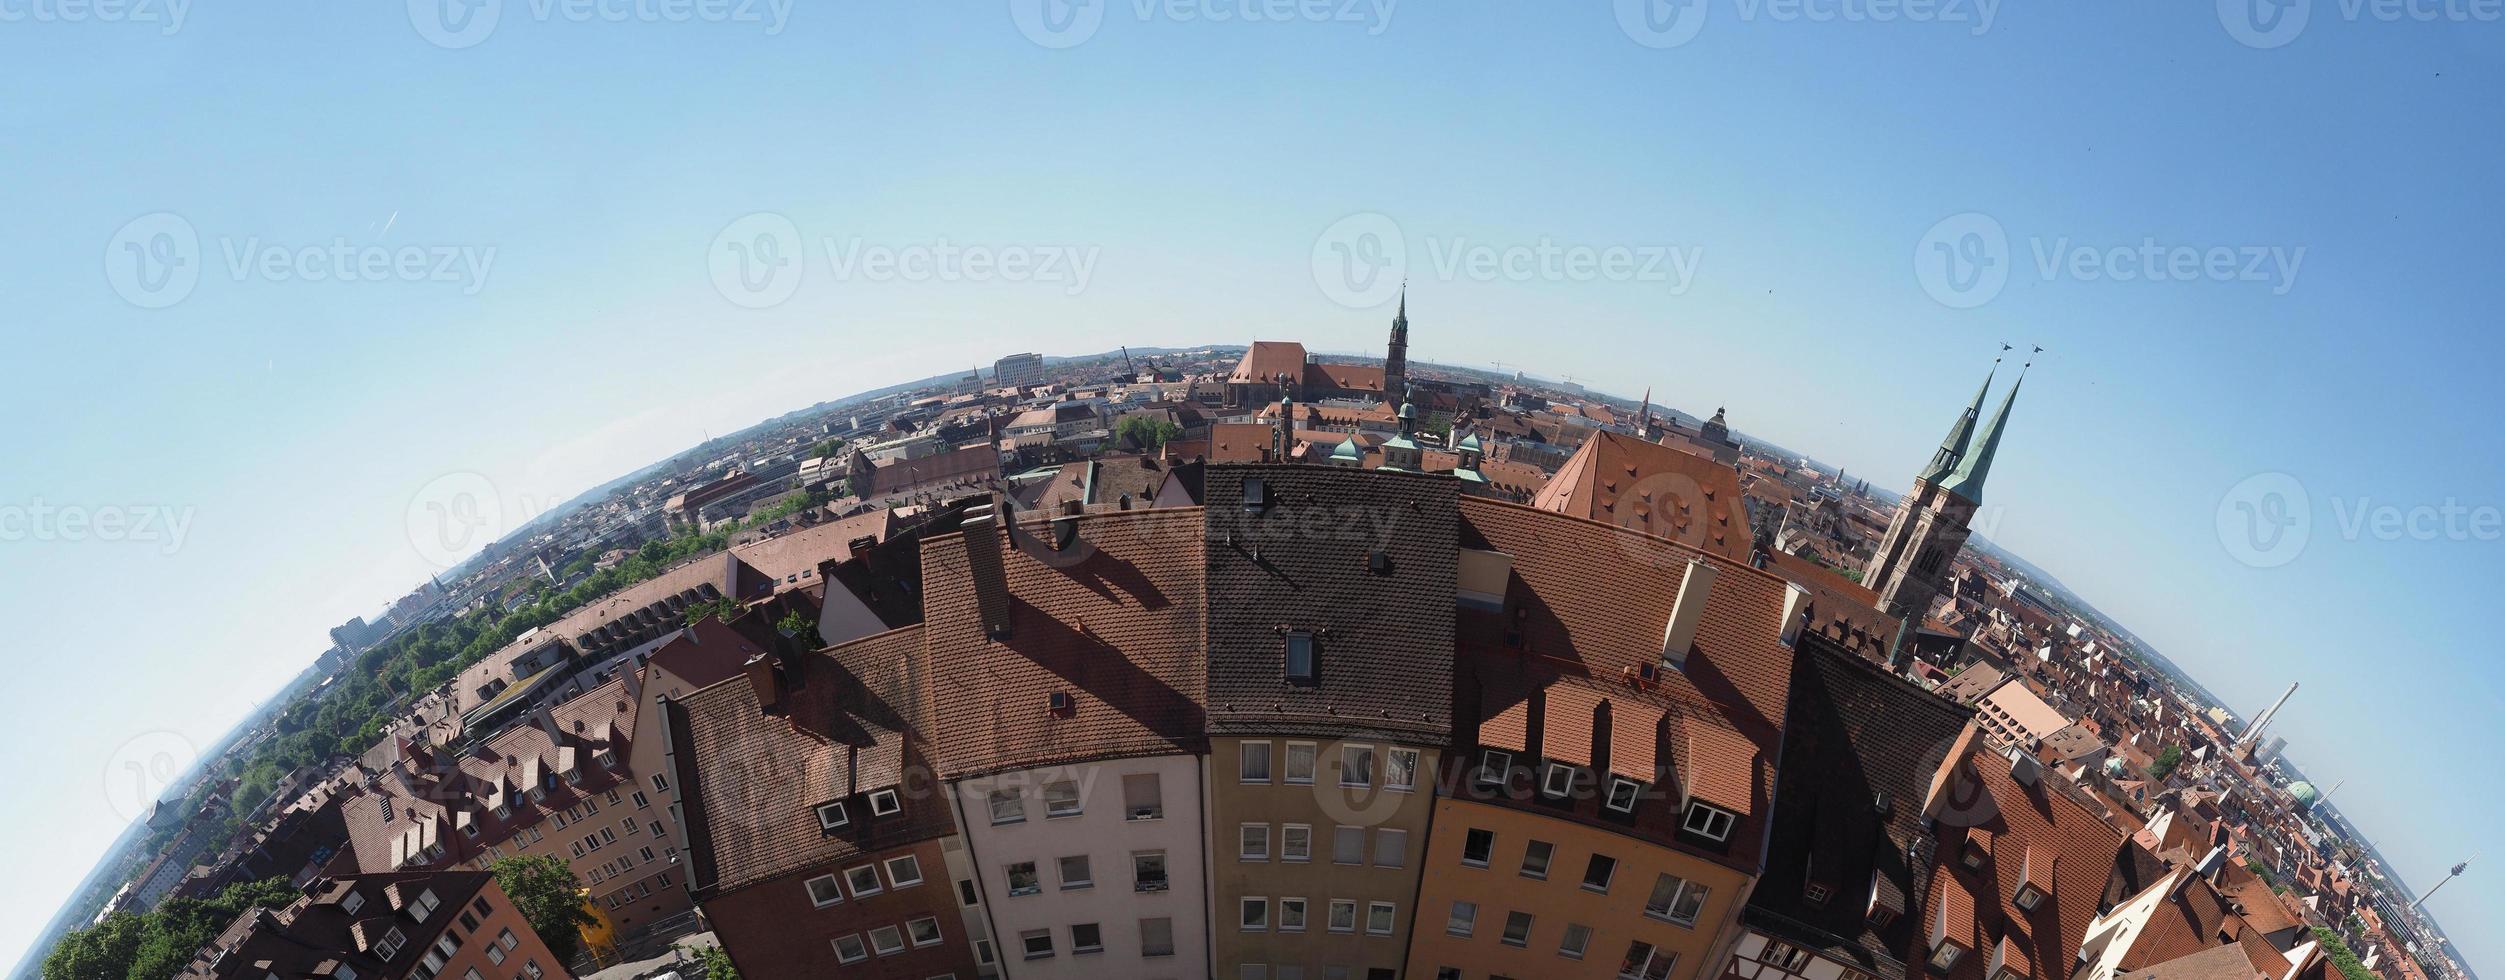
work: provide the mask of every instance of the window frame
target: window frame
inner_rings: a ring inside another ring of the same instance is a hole
[[[886,890],[876,864],[874,863],[845,869],[842,873],[845,885],[854,900],[867,896],[881,894]],[[860,888],[855,877],[857,872],[867,872],[872,880],[872,887],[866,890]]]
[[[1738,814],[1720,807],[1700,801],[1690,803],[1682,819],[1681,831],[1719,843],[1727,843],[1731,834],[1736,828]],[[1720,824],[1719,834],[1713,829],[1718,820]],[[1704,825],[1699,826],[1700,815]]]
[[[1271,853],[1270,842],[1270,825],[1266,823],[1252,822],[1239,823],[1238,862],[1269,862]],[[1248,846],[1252,840],[1252,833],[1257,830],[1259,835],[1259,845],[1257,852]]]
[[[885,871],[890,889],[900,889],[922,884],[925,878],[919,865],[918,855],[907,853],[883,860],[881,864]],[[912,875],[909,880],[896,872],[896,865],[900,862],[909,863],[912,869]]]
[[[1595,851],[1587,861],[1586,871],[1578,885],[1585,890],[1606,895],[1613,884],[1618,862],[1616,858]],[[1595,885],[1592,880],[1594,868],[1606,868],[1599,884]]]
[[[1470,827],[1466,828],[1460,855],[1460,861],[1464,866],[1484,869],[1490,866],[1495,838],[1495,831],[1484,828]],[[1475,859],[1471,856],[1473,848],[1473,841],[1484,837],[1485,845],[1479,848],[1479,856]]]
[[[1287,741],[1285,746],[1280,774],[1281,782],[1286,785],[1310,785],[1314,783],[1319,761],[1319,743],[1311,741]],[[1300,777],[1296,774],[1294,762],[1300,748],[1305,756],[1304,774]]]
[[[1238,909],[1238,927],[1240,932],[1270,932],[1270,906],[1267,896],[1239,896]],[[1250,914],[1258,908],[1258,916]]]
[[[1376,768],[1378,757],[1378,747],[1365,743],[1343,743],[1339,782],[1341,788],[1360,789],[1373,788],[1377,777]],[[1352,774],[1361,778],[1352,778]]]
[[[824,909],[841,903],[846,900],[840,875],[827,874],[813,877],[804,881],[804,890],[815,909]],[[831,886],[832,898],[821,898],[817,886],[821,881]]]
[[[1247,740],[1238,742],[1239,783],[1250,785],[1267,785],[1272,782],[1274,760],[1272,743],[1266,740]],[[1252,773],[1252,749],[1259,746],[1260,770],[1258,777]]]
[[[820,804],[814,809],[822,832],[833,832],[849,825],[849,816],[843,801],[838,800]],[[828,819],[831,809],[834,819]]]

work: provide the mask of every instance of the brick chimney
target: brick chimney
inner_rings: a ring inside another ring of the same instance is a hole
[[[762,713],[768,715],[782,713],[786,708],[784,701],[786,693],[784,679],[778,660],[771,653],[759,653],[749,658],[743,665],[743,672],[754,692]]]
[[[1709,562],[1701,558],[1692,558],[1689,562],[1666,627],[1662,650],[1663,666],[1683,670],[1694,643],[1718,570]]]
[[[961,537],[982,623],[987,634],[995,640],[1007,637],[1010,631],[1009,596],[1005,578],[1001,540],[1003,528],[996,500],[968,508],[963,514]]]

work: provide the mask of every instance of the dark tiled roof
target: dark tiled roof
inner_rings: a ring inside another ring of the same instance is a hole
[[[909,733],[922,724],[921,694],[913,672],[923,644],[923,628],[911,626],[787,660],[784,676],[795,683],[784,710],[772,716],[761,711],[756,688],[744,675],[714,685],[683,699],[690,761],[681,765],[683,791],[702,811],[706,834],[690,843],[702,850],[696,865],[712,871],[711,880],[696,882],[708,894],[954,832],[945,797],[901,783],[908,769],[919,763],[919,747]],[[898,786],[905,811],[893,817],[873,817],[863,797],[870,790]],[[815,807],[843,800],[851,824],[832,834],[821,830]]]
[[[1419,474],[1382,474],[1335,467],[1296,465],[1213,465],[1206,473],[1206,588],[1221,598],[1207,613],[1209,729],[1214,733],[1367,734],[1442,742],[1450,735],[1456,565],[1456,480]],[[1284,644],[1290,630],[1313,634],[1320,665],[1317,684],[1291,685],[1284,676]],[[1247,478],[1262,479],[1270,504],[1257,514],[1242,505]]]
[[[930,684],[947,695],[950,708],[936,717],[929,733],[944,778],[1081,759],[1199,751],[1204,742],[1202,513],[1196,508],[1086,515],[1070,549],[1056,553],[1034,535],[1051,533],[1042,521],[1025,527],[1014,545],[993,528],[988,546],[961,533],[932,537],[922,548]],[[969,546],[1000,548],[1000,571],[1010,629],[1002,638],[987,635],[968,556]],[[1055,692],[1070,696],[1070,707],[1055,713],[1047,700]]]
[[[1751,925],[1885,978],[1906,976],[1902,955],[1920,929],[1916,916],[1899,914],[1884,928],[1872,928],[1867,915],[1874,886],[1901,904],[1926,873],[1907,848],[1924,837],[1922,807],[1931,778],[1972,715],[1818,638],[1805,638],[1794,668],[1778,794],[1766,870],[1745,911]],[[1806,889],[1814,882],[1830,894],[1824,902],[1809,902]]]

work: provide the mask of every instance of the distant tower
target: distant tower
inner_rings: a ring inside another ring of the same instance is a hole
[[[1404,280],[1401,290],[1398,309],[1391,327],[1385,360],[1383,397],[1387,404],[1402,405],[1407,403],[1406,357],[1408,346],[1408,323],[1405,311],[1405,297],[1406,285]]]
[[[1719,406],[1712,417],[1702,424],[1699,431],[1700,440],[1710,446],[1719,446],[1729,441],[1728,431],[1724,408]]]
[[[2240,741],[2240,747],[2249,748],[2258,744],[2277,714],[2299,689],[2300,683],[2292,683],[2285,693],[2257,718]]]
[[[1863,584],[1876,591],[1881,609],[1912,627],[1926,616],[1935,597],[1945,590],[1950,569],[1970,533],[1970,522],[1980,503],[1983,488],[2023,378],[2023,374],[1979,433],[1975,426],[1991,383],[1991,374],[1959,417],[1928,465],[1918,473],[1912,492],[1905,497],[1865,572]]]
[[[1657,442],[1661,434],[1653,416],[1650,405],[1650,387],[1645,392],[1639,413],[1637,425],[1637,436],[1647,442]]]
[[[2463,862],[2457,864],[2450,869],[2447,877],[2432,888],[2411,907],[2416,910],[2423,910],[2425,903],[2429,900],[2447,884],[2465,873],[2470,862]]]

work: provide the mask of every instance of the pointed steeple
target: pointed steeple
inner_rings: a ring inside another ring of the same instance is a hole
[[[1406,369],[1406,356],[1408,345],[1408,322],[1406,316],[1406,279],[1401,286],[1398,308],[1388,338],[1384,367],[1383,399],[1388,406],[1404,405],[1408,400]]]
[[[2023,382],[2025,370],[2022,366],[2022,373],[1991,418],[1980,431],[1971,452],[1960,461],[1956,472],[1943,487],[1947,490],[1972,503],[1980,503],[1984,485],[2001,439],[2010,413]]]
[[[2000,361],[1996,358],[1993,369],[1975,395],[1970,405],[1960,416],[1929,463],[1917,476],[1918,481],[1935,485],[1941,483],[1954,473],[1970,447],[1975,424],[1982,410],[1986,396]]]

